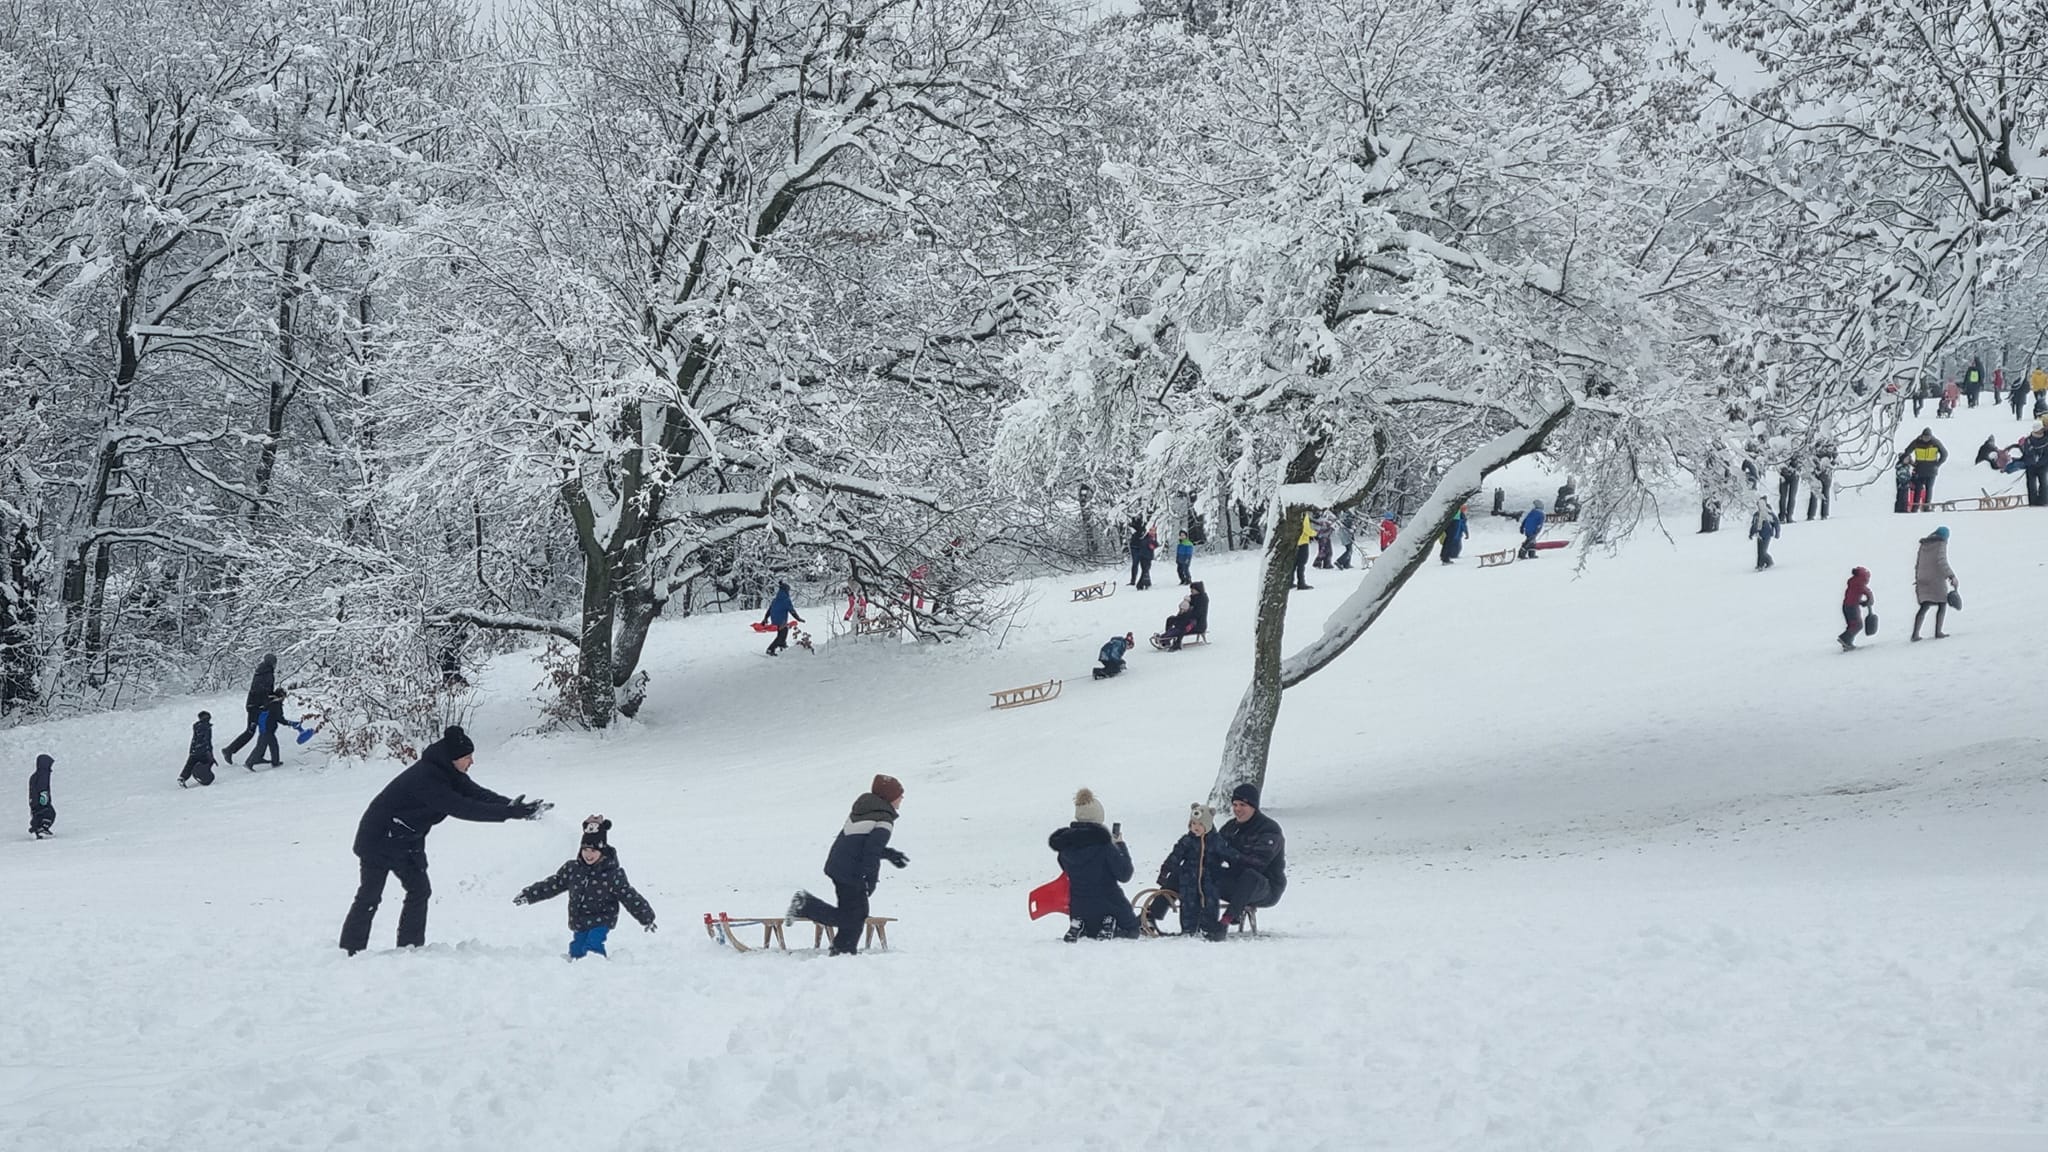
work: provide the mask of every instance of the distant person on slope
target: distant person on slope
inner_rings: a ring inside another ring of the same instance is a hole
[[[1812,485],[1807,504],[1805,519],[1811,521],[1817,517],[1825,521],[1829,517],[1832,485],[1832,476],[1838,452],[1837,446],[1832,441],[1823,441],[1815,446],[1812,453]]]
[[[1311,545],[1318,535],[1308,512],[1303,513],[1297,541],[1297,547],[1295,563],[1295,590],[1310,590],[1311,586],[1305,583],[1305,573],[1309,562]]]
[[[1128,544],[1131,563],[1130,579],[1127,584],[1141,590],[1151,587],[1150,568],[1156,552],[1156,546],[1152,537],[1141,521],[1132,520],[1132,532]]]
[[[1449,565],[1460,557],[1464,540],[1470,536],[1467,508],[1461,503],[1457,512],[1451,520],[1442,537],[1439,553],[1440,564]]]
[[[1874,597],[1870,590],[1871,575],[1867,569],[1859,566],[1853,569],[1845,589],[1842,607],[1845,629],[1838,636],[1838,642],[1845,651],[1854,650],[1856,638],[1864,634],[1864,610],[1874,607]]]
[[[1984,385],[1984,373],[1980,357],[1973,357],[1963,376],[1962,388],[1970,408],[1976,408]]]
[[[1770,544],[1779,534],[1779,521],[1765,500],[1760,497],[1758,509],[1753,515],[1748,535],[1757,542],[1755,570],[1760,571],[1770,568],[1774,563],[1770,555]]]
[[[907,866],[908,856],[888,846],[905,792],[901,783],[889,775],[875,775],[870,790],[855,799],[848,818],[829,851],[823,871],[835,886],[836,907],[801,889],[795,893],[786,912],[785,924],[804,918],[835,929],[831,955],[857,954],[870,910],[870,900],[878,883],[880,862],[886,860],[898,869]]]
[[[579,853],[550,877],[528,886],[513,898],[514,905],[528,905],[568,892],[568,921],[572,936],[567,957],[573,960],[592,953],[605,957],[608,933],[616,926],[621,905],[649,932],[656,931],[656,915],[650,904],[633,888],[606,837],[612,822],[598,814],[585,819]]]
[[[2048,381],[2048,373],[2038,368],[2030,371],[2025,379],[2014,379],[2008,390],[2008,403],[2015,419],[2025,419],[2025,411],[2032,381],[2037,380]]]
[[[1902,454],[1910,462],[1911,470],[1907,504],[1909,511],[1929,511],[1933,488],[1940,466],[1948,459],[1946,449],[1929,428],[1923,428],[1922,433],[1909,443]]]
[[[425,841],[433,827],[449,816],[478,823],[537,818],[548,806],[543,802],[506,798],[475,783],[468,775],[474,762],[474,744],[460,726],[450,726],[440,740],[426,747],[420,760],[395,776],[364,810],[352,846],[360,864],[360,884],[341,931],[339,946],[352,956],[368,947],[371,926],[389,876],[396,873],[405,893],[397,930],[398,947],[423,947],[430,889]]]
[[[1543,504],[1540,500],[1532,501],[1532,508],[1521,518],[1520,527],[1524,540],[1518,551],[1518,557],[1524,559],[1532,559],[1537,557],[1536,542],[1545,522]]]
[[[1220,924],[1223,839],[1214,827],[1215,810],[1198,803],[1191,806],[1186,832],[1176,843],[1160,866],[1157,885],[1176,893],[1181,935],[1192,937],[1198,933],[1215,942],[1225,938]],[[1153,920],[1164,914],[1164,897],[1147,906]]]
[[[2048,370],[2037,368],[2030,373],[2030,387],[2032,398],[2032,412],[2037,416],[2048,412]]]
[[[791,624],[804,622],[802,617],[796,613],[788,584],[784,581],[778,581],[776,593],[763,617],[763,624],[772,624],[777,632],[765,653],[773,657],[788,647],[788,635]]]
[[[2024,469],[2028,504],[2035,507],[2048,506],[2048,422],[2041,422],[2020,442],[2020,458]]]
[[[51,796],[51,771],[55,762],[51,756],[44,754],[38,756],[29,782],[28,793],[30,822],[29,829],[31,836],[37,839],[52,838],[56,812]]]
[[[1074,822],[1053,832],[1047,840],[1069,882],[1069,927],[1063,938],[1069,944],[1079,939],[1136,938],[1140,935],[1137,919],[1119,884],[1130,880],[1134,872],[1130,854],[1119,833],[1106,825],[1106,812],[1091,790],[1082,787],[1074,797]]]
[[[1191,564],[1195,547],[1190,537],[1188,530],[1184,529],[1179,536],[1175,548],[1175,557],[1178,582],[1184,586],[1191,583]]]
[[[1126,655],[1135,642],[1134,633],[1127,633],[1120,637],[1113,637],[1100,648],[1098,656],[1101,666],[1091,671],[1093,678],[1099,680],[1110,678],[1120,674],[1125,668]]]
[[[1947,560],[1947,548],[1950,531],[1945,525],[1919,541],[1915,572],[1915,590],[1918,606],[1909,640],[1919,641],[1922,623],[1929,609],[1935,609],[1934,638],[1947,638],[1943,626],[1950,595],[1959,592],[1959,582]]]
[[[270,695],[258,717],[258,739],[244,765],[251,771],[266,763],[274,767],[281,766],[278,739],[278,727],[297,724],[284,714],[284,703],[288,694],[282,689],[276,689]]]
[[[1189,635],[1200,635],[1206,632],[1209,600],[1202,582],[1192,582],[1187,598],[1182,603],[1180,611],[1166,620],[1163,633],[1154,638],[1155,646],[1174,651],[1180,651],[1183,638]]]
[[[255,669],[245,701],[247,723],[244,731],[222,750],[224,763],[232,765],[236,754],[251,740],[258,736],[259,718],[275,689],[276,654],[265,654]]]
[[[188,758],[178,779],[179,787],[185,788],[195,781],[201,786],[210,786],[215,780],[214,768],[215,764],[210,712],[200,711],[193,727],[188,753]]]
[[[1263,908],[1277,904],[1286,887],[1284,834],[1279,824],[1259,811],[1260,793],[1256,786],[1245,782],[1232,789],[1230,805],[1233,819],[1221,830],[1222,896],[1229,906],[1218,921],[1224,929],[1239,921],[1248,908]]]
[[[1327,513],[1319,513],[1314,520],[1316,552],[1313,564],[1315,568],[1326,570],[1333,569],[1334,524]]]

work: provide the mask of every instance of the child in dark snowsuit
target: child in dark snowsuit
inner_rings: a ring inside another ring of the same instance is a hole
[[[45,754],[37,756],[36,765],[29,782],[30,834],[38,839],[51,838],[56,812],[51,797],[51,770],[54,764],[53,758]]]
[[[178,779],[180,788],[188,787],[195,780],[202,786],[210,786],[214,781],[214,754],[212,741],[210,712],[200,711],[193,727],[188,753],[188,758]]]
[[[1130,854],[1120,837],[1105,825],[1105,810],[1089,789],[1083,787],[1075,796],[1075,822],[1052,833],[1048,842],[1068,880],[1070,926],[1063,939],[1070,943],[1082,938],[1137,938],[1140,934],[1136,916],[1120,886],[1134,875]]]
[[[1845,590],[1842,609],[1846,628],[1837,638],[1844,651],[1852,650],[1855,646],[1855,638],[1864,632],[1864,609],[1874,607],[1874,598],[1870,591],[1870,572],[1865,568],[1860,566],[1853,569]]]
[[[631,885],[606,837],[612,822],[598,814],[585,819],[579,855],[562,866],[553,876],[525,887],[513,900],[516,905],[530,904],[569,892],[568,917],[572,938],[568,955],[573,960],[594,952],[605,957],[608,932],[617,925],[619,907],[623,905],[648,933],[656,930],[654,909]]]
[[[1124,670],[1126,653],[1135,643],[1134,633],[1126,633],[1123,637],[1112,637],[1099,651],[1099,659],[1102,666],[1092,671],[1093,678],[1098,680],[1116,676]]]
[[[1160,867],[1157,882],[1160,887],[1170,889],[1178,896],[1180,933],[1190,937],[1198,933],[1213,941],[1224,939],[1225,933],[1218,921],[1222,900],[1219,858],[1224,846],[1214,826],[1214,810],[1195,803],[1191,808],[1187,831],[1176,843]],[[1153,914],[1156,920],[1158,903],[1154,903]]]
[[[1757,541],[1756,570],[1761,571],[1772,567],[1774,563],[1769,552],[1771,540],[1779,535],[1779,522],[1765,501],[1760,498],[1758,509],[1753,515],[1749,536]]]
[[[284,715],[283,706],[287,693],[282,689],[276,689],[269,694],[264,707],[257,720],[258,736],[257,741],[245,762],[245,766],[253,772],[258,765],[266,763],[273,767],[281,765],[277,732],[280,725],[292,725],[296,723]]]

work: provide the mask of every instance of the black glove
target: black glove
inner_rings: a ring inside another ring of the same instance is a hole
[[[514,897],[512,902],[516,905],[522,906],[530,903],[528,896],[523,892]]]
[[[895,849],[884,849],[881,854],[883,858],[897,868],[901,869],[907,865],[909,861],[907,855]]]
[[[537,800],[530,801],[522,794],[511,802],[515,818],[524,819],[537,819],[541,813],[551,806],[545,802]]]

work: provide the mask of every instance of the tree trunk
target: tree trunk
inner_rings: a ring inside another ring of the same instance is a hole
[[[579,636],[577,695],[580,714],[588,726],[601,729],[609,726],[615,709],[613,669],[613,634],[615,607],[609,561],[602,550],[586,548],[581,621]]]

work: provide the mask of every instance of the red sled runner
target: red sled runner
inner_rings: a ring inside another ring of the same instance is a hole
[[[1069,909],[1069,883],[1067,875],[1063,872],[1058,878],[1029,892],[1029,916],[1033,921],[1048,915],[1066,914]]]

